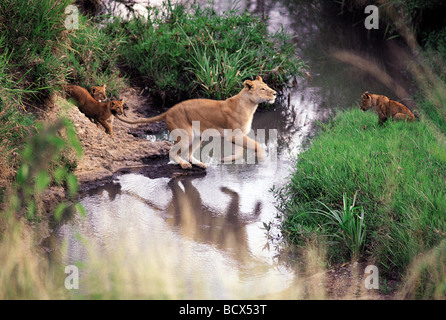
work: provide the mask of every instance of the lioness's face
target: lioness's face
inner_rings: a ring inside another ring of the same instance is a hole
[[[111,114],[115,114],[122,115],[123,113],[124,100],[123,99],[121,100],[113,100],[109,102],[110,110],[113,113]]]
[[[268,87],[268,85],[264,83],[261,77],[257,76],[255,81],[247,80],[244,83],[245,88],[251,96],[251,100],[255,101],[257,103],[267,102],[271,104],[275,102],[276,96],[276,91]]]
[[[91,87],[91,88],[90,92],[93,98],[99,102],[103,102],[107,99],[105,89],[106,85],[102,85],[104,86],[97,86]]]
[[[363,93],[365,94],[362,94],[362,102],[360,108],[361,106],[361,110],[365,111],[369,109],[372,105],[372,100],[371,96],[367,93]]]

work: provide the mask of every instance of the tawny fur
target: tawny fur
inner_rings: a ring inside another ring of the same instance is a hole
[[[76,85],[65,85],[64,88],[64,92],[70,95],[75,101],[80,111],[86,115],[90,120],[98,124],[99,123],[105,128],[106,132],[113,136],[113,128],[107,121],[114,113],[119,115],[123,114],[123,100],[113,100],[107,103],[103,102],[99,102],[94,99],[86,89]]]
[[[102,85],[104,86],[92,86],[90,89],[90,93],[93,98],[99,102],[105,102],[107,99],[105,88],[106,88],[106,84]]]
[[[386,121],[390,117],[395,120],[400,120],[414,122],[415,118],[414,114],[404,105],[396,101],[394,101],[383,95],[372,94],[367,92],[365,92],[362,96],[361,110],[365,111],[374,106],[379,118],[379,123],[381,124]]]
[[[251,129],[252,120],[259,103],[265,102],[274,103],[276,96],[276,92],[265,84],[259,75],[255,81],[247,80],[244,83],[244,88],[236,95],[225,100],[197,99],[187,100],[177,104],[161,115],[136,121],[129,121],[115,115],[120,120],[127,123],[134,124],[150,123],[165,120],[167,128],[171,132],[176,129],[182,129],[189,137],[188,141],[183,141],[179,138],[175,141],[175,145],[170,152],[170,157],[184,169],[189,169],[193,164],[205,169],[206,165],[193,157],[194,151],[199,147],[201,142],[196,144],[192,143],[197,134],[193,132],[192,121],[198,121],[200,125],[200,133],[208,129],[213,129],[218,131],[223,138],[224,130],[229,129],[234,130],[239,129],[240,134],[239,139],[232,137],[231,142],[236,145],[246,148],[254,149],[259,159],[263,157],[263,148],[255,141],[247,136]],[[223,159],[225,161],[237,160],[241,155],[239,151],[237,154]],[[186,154],[188,162],[179,156]],[[188,152],[182,154],[181,150],[188,150]]]

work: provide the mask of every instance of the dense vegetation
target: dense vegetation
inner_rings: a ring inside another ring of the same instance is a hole
[[[303,62],[296,57],[294,47],[288,34],[281,30],[273,34],[269,34],[264,20],[247,12],[240,13],[236,8],[219,14],[211,7],[194,4],[187,6],[179,4],[174,6],[167,2],[161,7],[148,8],[148,19],[137,17],[125,23],[118,21],[109,26],[112,30],[125,30],[127,41],[121,48],[121,53],[128,65],[138,70],[149,84],[150,91],[167,99],[172,103],[192,96],[220,99],[236,94],[242,87],[242,80],[261,75],[268,84],[279,89],[288,83],[289,79],[301,73]]]
[[[63,79],[66,70],[60,58],[60,52],[56,50],[61,46],[61,42],[63,38],[63,28],[62,19],[65,7],[70,1],[51,2],[47,1],[19,1],[1,0],[0,5],[0,81],[1,85],[0,92],[1,96],[0,111],[0,141],[2,172],[0,179],[0,196],[5,192],[5,188],[14,178],[14,174],[20,160],[17,150],[21,148],[27,135],[35,129],[35,119],[45,103],[55,89],[56,84]]]
[[[446,153],[445,146],[436,141],[434,129],[421,122],[410,124],[402,122],[390,122],[382,127],[378,125],[376,114],[364,113],[358,108],[338,115],[336,120],[323,126],[322,131],[308,150],[299,155],[290,183],[280,193],[282,209],[287,214],[282,226],[287,238],[294,243],[314,237],[328,241],[330,261],[339,262],[350,258],[356,253],[371,255],[384,269],[397,268],[401,271],[421,252],[439,243],[446,233]],[[356,201],[353,207],[362,208],[355,213],[350,213],[347,209],[351,206],[354,196]],[[333,223],[331,217],[336,209],[341,219]],[[349,244],[343,238],[358,246],[355,252]],[[353,228],[344,228],[351,223],[356,224]],[[367,234],[361,238],[361,231]]]

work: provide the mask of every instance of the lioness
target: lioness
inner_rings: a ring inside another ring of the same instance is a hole
[[[92,86],[90,90],[90,92],[93,98],[99,102],[105,102],[107,98],[105,88],[106,88],[106,84],[102,85],[104,86]]]
[[[99,123],[105,128],[106,132],[113,136],[113,130],[111,125],[106,121],[113,115],[111,114],[117,115],[116,114],[120,115],[123,114],[123,106],[124,100],[113,100],[107,103],[101,102],[96,101],[90,94],[86,89],[76,85],[68,85],[64,86],[65,93],[67,93],[75,100],[80,111],[86,115],[89,119],[96,123]]]
[[[415,121],[415,116],[407,107],[400,103],[389,99],[389,98],[383,95],[372,94],[367,92],[362,94],[362,98],[361,109],[365,111],[374,106],[379,118],[379,124],[381,124],[387,120],[390,116],[396,120],[406,120],[411,122]]]
[[[194,152],[202,143],[193,144],[194,138],[199,137],[202,132],[208,129],[216,129],[222,137],[225,129],[230,129],[237,134],[231,137],[229,141],[238,146],[255,150],[257,157],[262,159],[263,155],[263,148],[255,141],[247,136],[251,128],[253,117],[259,103],[265,102],[274,103],[276,96],[276,92],[265,84],[259,75],[254,81],[248,80],[244,81],[244,88],[236,95],[225,100],[197,99],[187,100],[177,104],[167,111],[155,117],[134,121],[123,120],[120,116],[114,115],[121,121],[132,124],[149,123],[165,120],[167,128],[171,132],[177,129],[181,129],[186,135],[187,139],[177,137],[170,152],[171,159],[178,163],[184,169],[188,169],[192,168],[192,164],[200,167],[206,170],[206,165],[192,156]],[[193,132],[192,121],[199,121],[200,125],[200,132]],[[241,156],[239,153],[223,159],[224,160],[235,160]],[[186,157],[189,161],[184,160],[180,155]]]

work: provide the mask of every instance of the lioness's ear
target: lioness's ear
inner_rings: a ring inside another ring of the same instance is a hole
[[[249,90],[253,89],[255,85],[254,84],[251,80],[245,80],[244,83],[244,87]]]
[[[124,103],[124,99],[121,99],[120,101],[123,105]]]
[[[105,89],[106,88],[106,84],[105,83],[102,87]]]
[[[263,82],[262,78],[260,77],[262,76],[257,75],[255,80]]]

